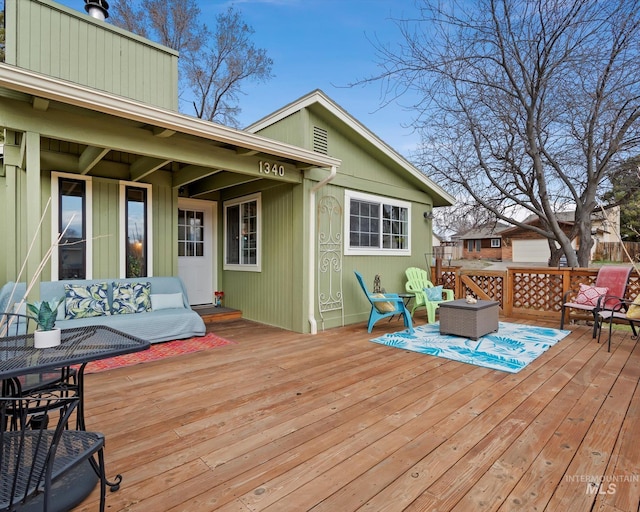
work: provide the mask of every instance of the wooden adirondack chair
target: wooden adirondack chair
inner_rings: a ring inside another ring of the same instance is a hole
[[[407,292],[414,293],[415,296],[411,312],[412,317],[416,309],[426,308],[428,323],[434,323],[436,312],[440,303],[447,301],[454,300],[454,291],[449,289],[443,289],[442,292],[441,300],[429,300],[424,289],[434,287],[433,283],[428,278],[428,273],[423,269],[415,267],[406,268],[405,274],[407,278],[407,282],[405,286]]]
[[[368,323],[368,332],[372,331],[373,326],[378,320],[396,315],[402,315],[404,320],[404,325],[413,334],[412,319],[401,298],[396,294],[389,293],[387,294],[378,293],[378,294],[369,292],[362,276],[359,272],[354,271],[357,279],[362,289],[371,305],[371,310]]]

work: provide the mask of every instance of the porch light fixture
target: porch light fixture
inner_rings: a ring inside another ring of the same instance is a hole
[[[427,220],[432,220],[433,218],[433,211],[425,211],[423,214],[424,219]]]
[[[109,16],[108,10],[110,6],[106,0],[85,0],[85,9],[90,16],[103,21]]]

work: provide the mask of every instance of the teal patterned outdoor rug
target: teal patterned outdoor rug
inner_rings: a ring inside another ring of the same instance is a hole
[[[516,373],[552,346],[568,335],[570,331],[504,322],[499,322],[498,332],[489,334],[476,340],[450,335],[440,335],[438,323],[418,326],[414,328],[414,335],[405,331],[388,334],[370,341],[393,347],[440,357],[512,373]]]

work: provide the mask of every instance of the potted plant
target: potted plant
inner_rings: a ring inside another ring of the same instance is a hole
[[[28,311],[32,314],[39,328],[34,333],[34,344],[35,348],[47,348],[56,346],[60,344],[60,329],[55,327],[55,322],[57,318],[57,311],[59,307],[63,302],[64,298],[58,300],[54,299],[50,301],[38,301],[27,304]]]

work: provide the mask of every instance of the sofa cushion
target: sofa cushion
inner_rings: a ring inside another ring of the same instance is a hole
[[[151,309],[154,311],[166,309],[180,308],[184,308],[183,298],[183,294],[180,292],[176,293],[162,294],[151,294]]]
[[[78,284],[65,284],[65,306],[67,319],[82,318],[109,315],[110,311],[108,296],[108,284],[104,282],[86,285]]]
[[[104,325],[153,343],[201,336],[206,333],[206,327],[203,320],[195,311],[185,308],[176,308],[135,314],[113,315],[76,319],[69,319],[56,322],[56,326],[62,329],[95,325]]]
[[[112,288],[113,295],[111,307],[111,314],[129,314],[145,312],[151,310],[150,287],[150,282],[123,282],[113,281]]]

